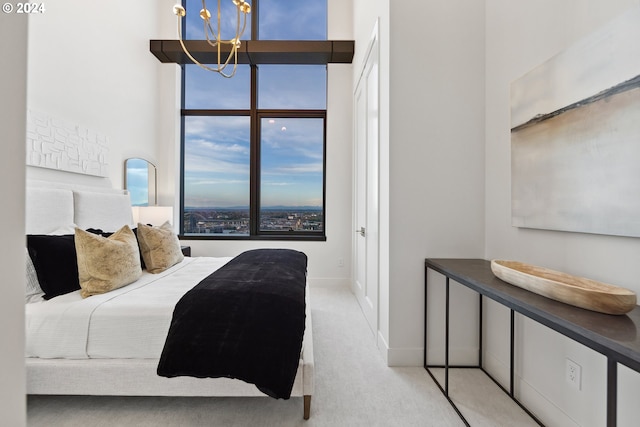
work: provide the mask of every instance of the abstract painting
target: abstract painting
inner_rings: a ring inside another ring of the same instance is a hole
[[[640,237],[640,42],[640,8],[635,8],[597,32],[590,35],[513,82],[511,86],[511,128],[512,224],[518,227]]]

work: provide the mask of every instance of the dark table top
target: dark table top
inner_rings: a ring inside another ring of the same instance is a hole
[[[612,315],[600,313],[576,307],[547,298],[510,284],[496,277],[491,270],[490,261],[482,259],[425,259],[425,266],[439,272],[464,285],[538,322],[591,348],[636,371],[640,371],[640,306],[636,306],[633,310],[625,315]]]

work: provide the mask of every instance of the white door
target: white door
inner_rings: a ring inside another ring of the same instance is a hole
[[[378,328],[379,238],[379,189],[378,182],[379,162],[378,157],[379,153],[378,60],[377,25],[367,53],[364,67],[354,94],[355,118],[355,173],[354,222],[356,234],[354,246],[354,292],[373,333],[377,332]]]

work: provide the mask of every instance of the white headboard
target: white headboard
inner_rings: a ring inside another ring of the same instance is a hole
[[[101,229],[106,232],[114,232],[125,224],[134,227],[129,193],[125,190],[33,180],[28,180],[26,187],[26,234],[72,234],[75,227]]]

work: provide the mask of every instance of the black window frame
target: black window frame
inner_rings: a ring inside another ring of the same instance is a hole
[[[327,117],[326,103],[324,109],[258,109],[258,73],[259,65],[250,65],[250,109],[185,109],[186,65],[181,65],[180,156],[180,215],[179,238],[187,240],[260,240],[299,241],[326,241],[326,173],[327,147],[326,143]],[[250,195],[249,218],[249,235],[227,234],[185,234],[184,225],[185,210],[184,201],[185,145],[185,119],[189,116],[242,116],[250,118]],[[260,153],[261,148],[260,133],[260,123],[263,118],[320,118],[323,122],[323,161],[322,184],[322,213],[323,223],[322,230],[314,231],[272,231],[260,230],[260,178],[261,174]],[[253,0],[251,40],[258,40],[258,23],[257,14],[258,0]],[[328,66],[324,75],[328,81]],[[186,30],[183,25],[183,37]]]

